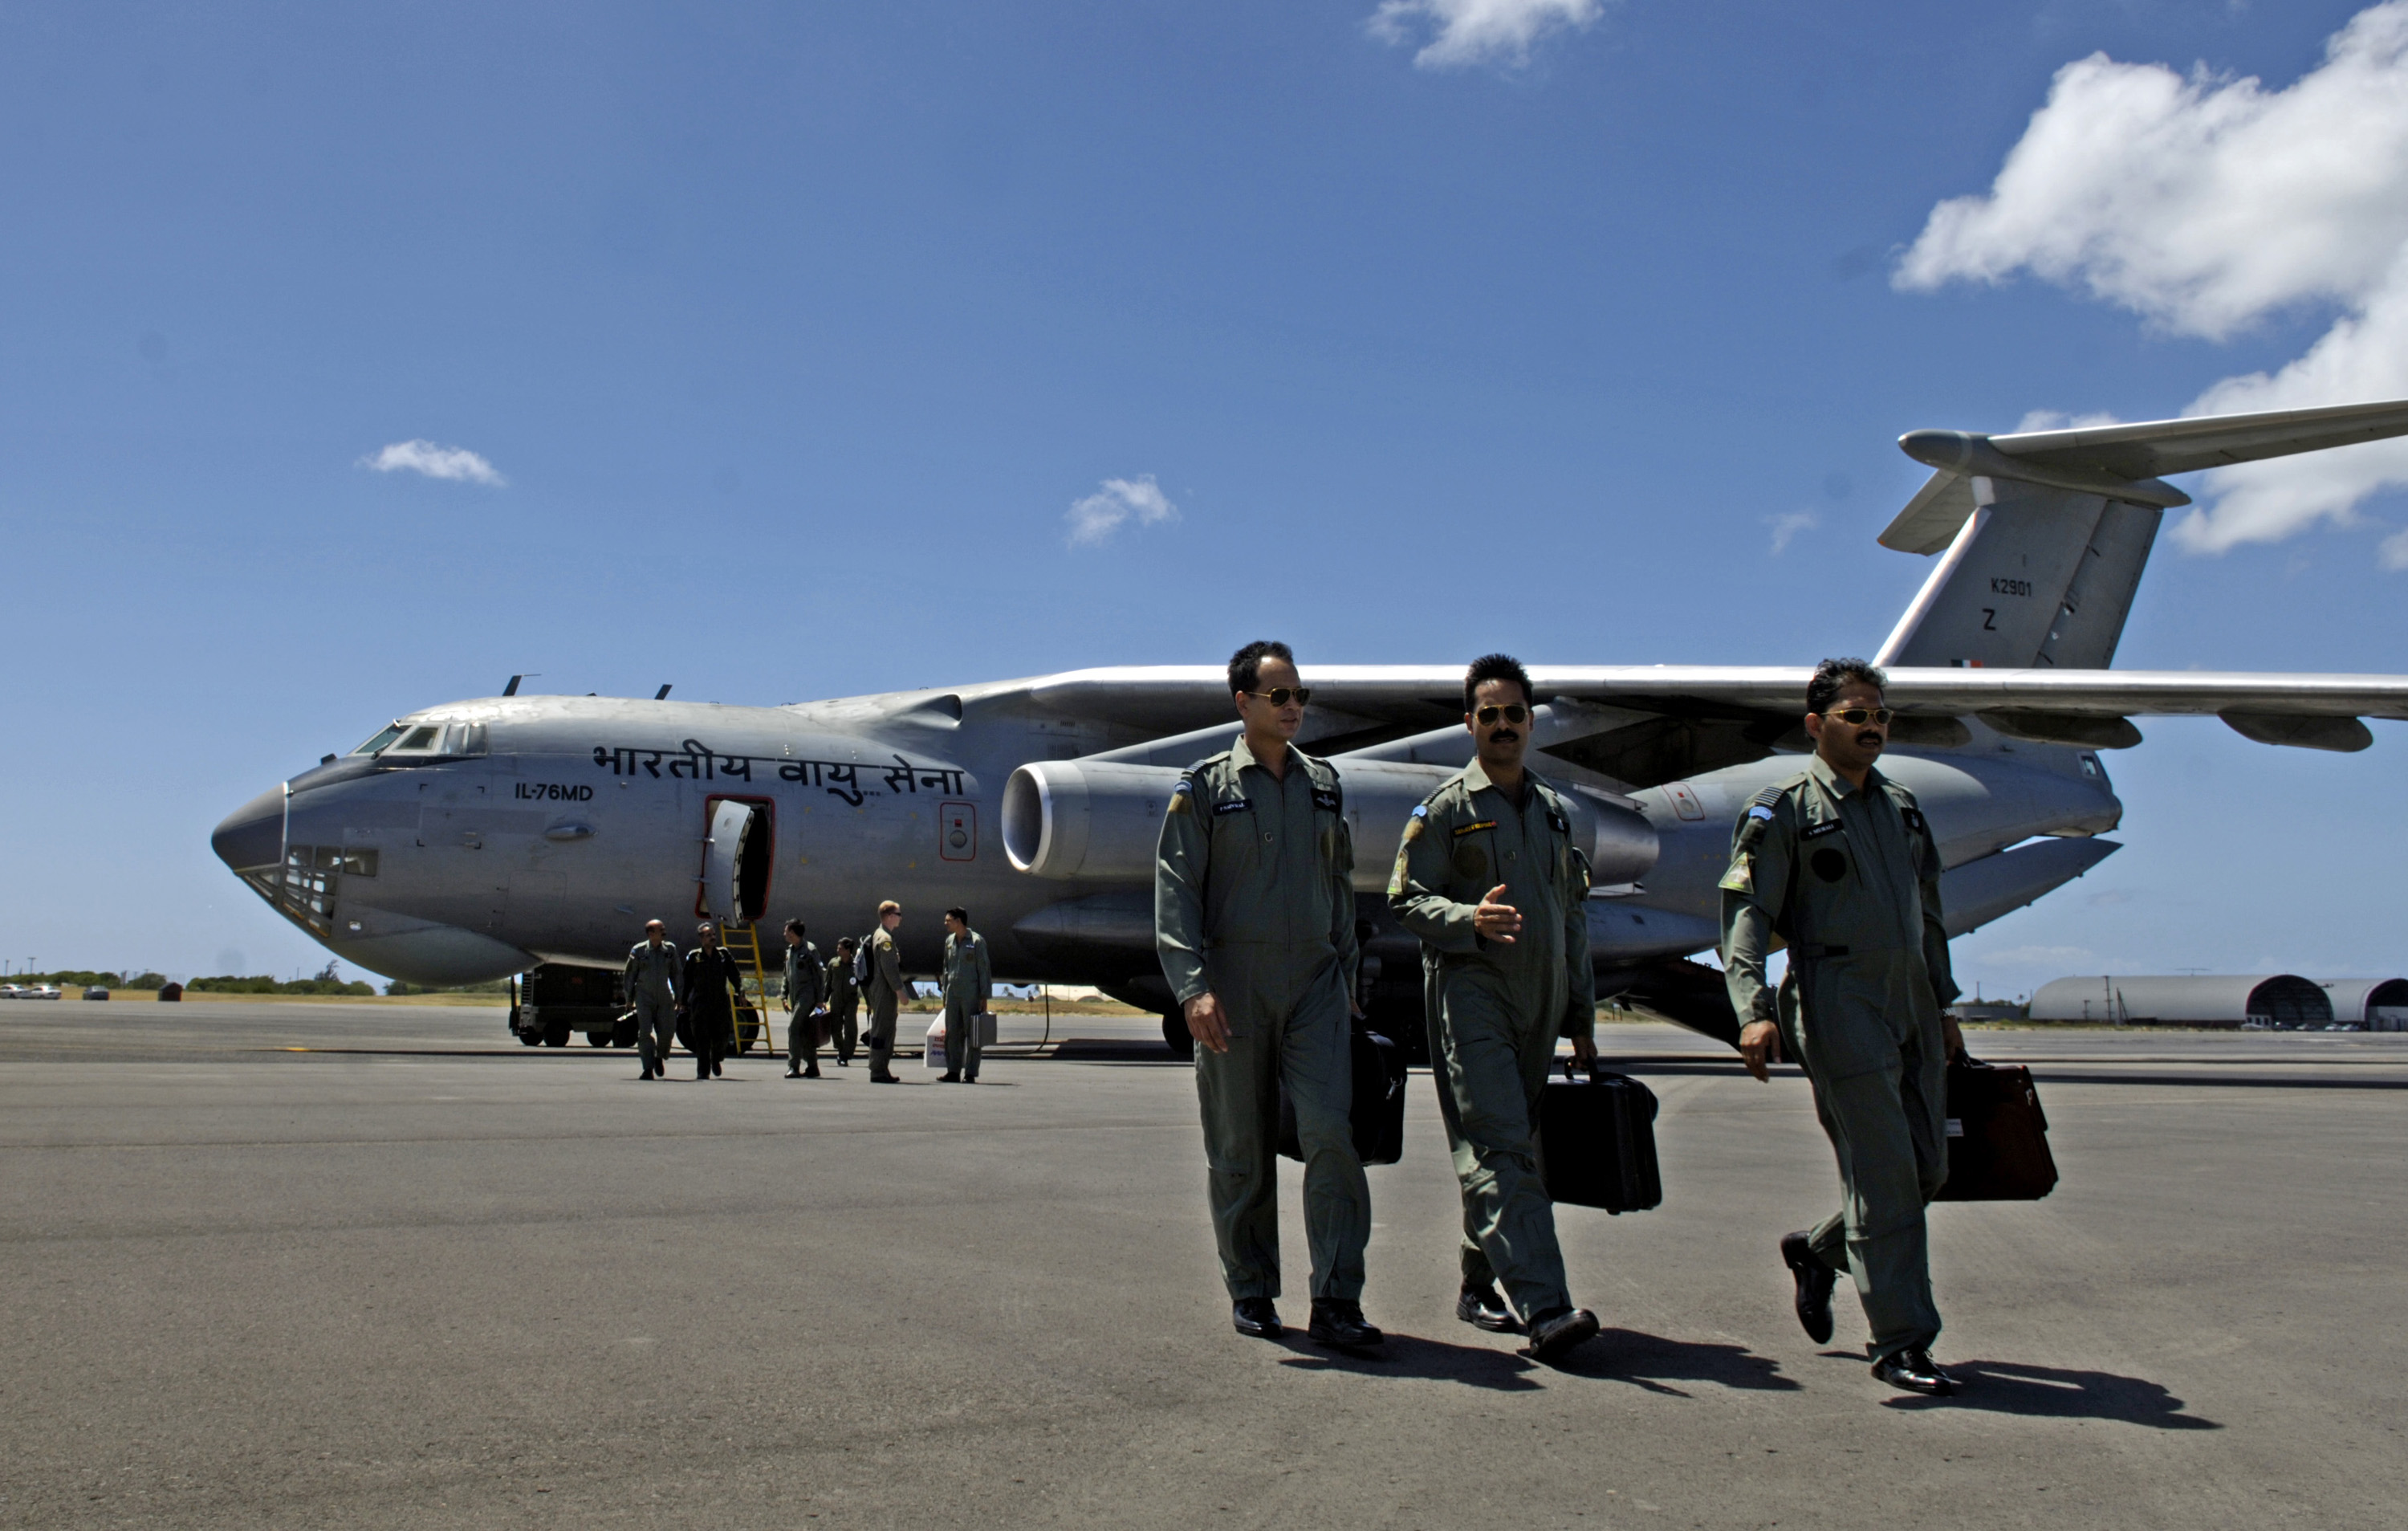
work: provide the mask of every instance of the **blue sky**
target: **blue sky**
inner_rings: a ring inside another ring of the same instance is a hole
[[[2008,193],[1955,268],[1918,288],[1897,277],[1939,203],[1987,194],[2066,65],[2093,53],[2279,94],[2319,71],[2356,4],[1789,5],[1431,0],[1376,19],[1377,0],[1097,3],[997,7],[9,6],[0,17],[0,498],[10,747],[0,767],[0,955],[56,965],[314,970],[323,955],[223,873],[206,838],[236,803],[401,712],[541,672],[529,687],[763,703],[1113,662],[1211,662],[1259,630],[1288,634],[1309,659],[1450,662],[1498,646],[1546,662],[1804,662],[1876,646],[1928,567],[1872,541],[1924,474],[1891,443],[1915,426],[2008,430],[2032,411],[2172,415],[2229,378],[2284,371],[2389,299],[2375,276],[2302,274],[2212,324],[2184,272],[2016,244]],[[2114,759],[2130,847],[2080,884],[1959,944],[1961,975],[1997,993],[2080,970],[2400,971],[2400,724],[2357,758],[2264,749],[2211,722],[2143,724],[2151,742]],[[2337,512],[2300,510],[2256,540],[2162,538],[2118,658],[2125,666],[2408,672],[2402,574],[2385,566],[2408,502],[2379,472]],[[497,484],[368,465],[408,441],[473,453]],[[1074,544],[1074,505],[1154,510]],[[2341,197],[2332,241],[2394,237]],[[1471,27],[1482,14],[1533,23],[1524,45]],[[2014,194],[2057,227],[2047,181]]]

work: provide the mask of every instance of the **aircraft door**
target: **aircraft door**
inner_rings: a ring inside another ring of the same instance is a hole
[[[708,801],[708,830],[696,912],[724,924],[759,920],[767,911],[772,856],[771,805],[766,802],[715,797]]]

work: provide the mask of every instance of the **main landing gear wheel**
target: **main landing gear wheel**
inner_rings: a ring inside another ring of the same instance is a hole
[[[590,1047],[600,1047],[610,1046],[612,1041],[612,1033],[596,1031],[585,1033],[585,1040]]]
[[[1195,1043],[1182,1014],[1178,1012],[1167,1012],[1161,1017],[1162,1033],[1166,1043],[1175,1055],[1182,1059],[1192,1059],[1195,1052]]]

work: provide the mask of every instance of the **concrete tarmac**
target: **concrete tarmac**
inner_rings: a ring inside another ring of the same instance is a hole
[[[1559,1214],[1575,1292],[1607,1333],[1555,1370],[1453,1320],[1457,1205],[1426,1075],[1413,1076],[1405,1162],[1376,1169],[1367,1312],[1392,1336],[1377,1360],[1232,1335],[1211,1253],[1191,1072],[1130,1033],[1077,1060],[991,1058],[980,1087],[869,1087],[864,1065],[788,1082],[781,1060],[733,1059],[723,1081],[638,1083],[630,1053],[509,1045],[493,1010],[0,1003],[0,1525],[12,1526],[1570,1525],[2391,1526],[2408,1516],[2398,1298],[2408,1134],[2408,1036],[1976,1032],[1978,1052],[2036,1069],[2063,1181],[2044,1202],[1935,1206],[1935,1275],[1960,1397],[1904,1399],[1870,1381],[1844,1283],[1839,1344],[1818,1349],[1798,1330],[1775,1240],[1832,1205],[1836,1180],[1799,1078],[1756,1084],[1713,1045],[1663,1026],[1604,1027],[1602,1045],[1657,1090],[1666,1205],[1643,1215]],[[1306,1316],[1296,1166],[1283,1164],[1290,1319]]]

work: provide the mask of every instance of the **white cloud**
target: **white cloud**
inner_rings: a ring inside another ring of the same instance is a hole
[[[410,471],[439,480],[467,482],[501,487],[508,482],[482,455],[464,448],[440,446],[422,439],[389,444],[377,453],[360,459],[359,465],[380,472]]]
[[[1775,556],[1781,556],[1799,533],[1819,527],[1819,517],[1813,512],[1799,511],[1765,517],[1766,524],[1771,528],[1770,552]]]
[[[2313,407],[2408,397],[2408,0],[2386,0],[2361,12],[2328,41],[2325,61],[2286,88],[2093,55],[2064,66],[1986,195],[1940,203],[1893,278],[1899,288],[1928,291],[1953,280],[1999,283],[2024,270],[2135,311],[2168,332],[2221,339],[2283,312],[2322,309],[2336,316],[2310,351],[2276,371],[2228,378],[2203,393],[2186,412],[2213,413]],[[2408,482],[2408,441],[2391,441],[2216,469],[2204,480],[2203,505],[2176,526],[2177,537],[2197,551],[2222,551],[2245,541],[2277,541],[2325,521],[2346,525],[2368,494]]]
[[[1374,36],[1393,44],[1409,44],[1435,30],[1435,36],[1415,53],[1415,65],[1426,68],[1469,65],[1493,61],[1517,65],[1526,62],[1528,48],[1541,34],[1559,27],[1585,28],[1601,14],[1604,0],[1383,0],[1367,24]]]
[[[1070,527],[1069,541],[1073,545],[1101,542],[1133,519],[1139,526],[1152,526],[1178,519],[1179,510],[1160,490],[1152,473],[1130,479],[1109,479],[1102,481],[1098,492],[1074,501],[1066,515]]]
[[[2016,433],[2042,432],[2070,429],[2084,429],[2118,424],[2118,416],[2101,412],[2075,414],[2051,410],[2034,410],[2027,412],[2016,427]]]
[[[2392,534],[2379,544],[2378,556],[2382,567],[2387,571],[2408,571],[2408,529]]]

